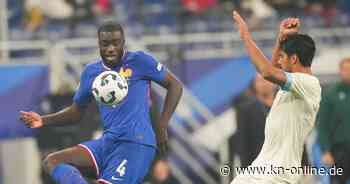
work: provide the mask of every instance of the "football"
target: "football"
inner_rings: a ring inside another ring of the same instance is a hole
[[[99,104],[107,105],[108,106],[112,106],[120,104],[127,95],[128,91],[128,84],[125,78],[118,73],[119,72],[111,71],[105,71],[98,75],[94,80],[92,86],[92,92],[94,97]]]

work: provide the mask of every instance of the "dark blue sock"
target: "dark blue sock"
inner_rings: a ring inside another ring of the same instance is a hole
[[[56,183],[61,184],[88,184],[86,180],[84,179],[79,171],[79,170],[72,166],[67,164],[59,164],[53,169],[51,175]]]

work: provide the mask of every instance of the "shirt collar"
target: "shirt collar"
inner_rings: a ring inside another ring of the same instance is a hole
[[[122,65],[125,60],[127,57],[127,52],[128,52],[126,48],[125,48],[123,52],[123,54],[121,59],[120,64],[117,64],[116,68],[118,65]],[[101,60],[102,67],[107,70],[112,70],[110,67],[106,66],[103,62],[103,60]]]

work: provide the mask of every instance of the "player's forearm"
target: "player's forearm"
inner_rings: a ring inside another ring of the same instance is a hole
[[[269,74],[269,70],[272,66],[268,59],[266,57],[262,52],[256,45],[252,38],[250,37],[248,37],[244,39],[244,43],[248,53],[251,59],[251,61],[255,66],[257,70],[263,77]]]
[[[255,66],[257,70],[261,75],[263,78],[271,82],[281,86],[285,84],[286,78],[286,77],[283,71],[273,66],[268,59],[256,45],[252,38],[249,36],[244,39],[244,43],[248,53],[251,59],[251,61]]]
[[[162,126],[166,127],[179,102],[182,95],[183,88],[181,83],[179,81],[175,80],[170,83],[169,84],[167,88],[167,94],[165,98],[164,107],[159,120],[160,124],[160,125],[157,126]]]
[[[42,117],[44,127],[45,126],[57,126],[64,125],[77,122],[81,119],[82,113],[77,105],[74,104],[58,112],[50,114],[44,115]]]

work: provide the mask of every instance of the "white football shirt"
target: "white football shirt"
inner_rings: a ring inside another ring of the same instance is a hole
[[[266,120],[265,131],[265,140],[261,151],[250,167],[265,167],[266,169],[264,174],[254,173],[246,173],[243,175],[238,175],[231,184],[239,184],[248,183],[252,184],[257,183],[261,184],[268,183],[272,184],[276,183],[296,183],[300,175],[294,173],[297,167],[301,167],[301,162],[304,144],[307,137],[314,125],[321,98],[321,87],[318,79],[312,75],[301,73],[286,73],[287,78],[287,82],[278,92],[275,98],[269,114]]]

